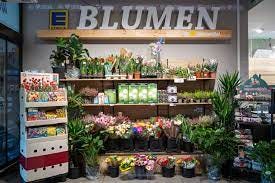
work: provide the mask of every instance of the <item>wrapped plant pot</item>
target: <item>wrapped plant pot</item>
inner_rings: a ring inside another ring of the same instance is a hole
[[[148,139],[146,138],[136,138],[135,141],[135,150],[141,152],[147,151],[148,149]]]
[[[137,179],[145,179],[146,177],[146,171],[145,166],[135,166],[135,174]]]
[[[59,78],[62,79],[66,78],[65,77],[65,74],[66,70],[64,66],[54,66],[56,67],[52,67],[53,73],[55,73],[59,74]]]
[[[125,152],[129,152],[134,150],[134,146],[133,139],[131,138],[127,139],[120,139],[120,150],[124,151]]]
[[[179,150],[178,147],[177,139],[175,138],[168,138],[167,143],[167,152],[177,152]]]
[[[154,152],[158,152],[163,150],[163,148],[162,143],[163,143],[161,138],[158,138],[150,137],[149,141],[149,145],[150,151]]]
[[[175,173],[175,166],[171,168],[163,167],[162,168],[162,176],[165,177],[174,177]]]
[[[117,166],[108,166],[108,172],[110,177],[115,178],[119,176],[119,167]]]
[[[187,168],[183,168],[181,169],[182,171],[182,176],[188,178],[196,177],[195,176],[195,168],[189,168],[191,169]]]
[[[86,166],[86,175],[87,179],[92,180],[96,180],[98,178],[99,174],[99,167],[98,166],[92,167],[93,166],[89,167],[91,166]]]
[[[219,167],[217,166],[215,166],[211,165],[210,167],[209,165],[208,172],[208,179],[211,180],[217,181],[221,179],[221,172]]]

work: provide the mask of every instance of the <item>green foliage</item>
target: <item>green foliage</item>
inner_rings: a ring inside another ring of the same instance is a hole
[[[86,164],[91,167],[94,167],[98,165],[98,155],[100,151],[103,147],[103,140],[101,140],[99,135],[93,134],[88,134],[84,136],[80,139],[83,141],[82,149],[83,147],[83,154]]]
[[[237,149],[237,145],[238,141],[236,137],[235,136],[234,132],[229,132],[227,131],[223,128],[217,129],[209,127],[208,127],[199,126],[194,129],[192,133],[191,140],[192,142],[197,144],[200,150],[201,150],[205,153],[211,155],[212,159],[212,163],[217,166],[221,166],[226,160],[234,158],[233,157]]]
[[[50,55],[51,65],[54,67],[59,67],[64,65],[67,57],[68,56],[66,48],[67,44],[65,39],[63,38],[57,38],[56,41],[56,50],[52,50],[52,54]]]
[[[177,67],[175,73],[176,76],[180,78],[186,78],[190,77],[190,74],[188,68],[181,67]]]
[[[73,119],[82,117],[82,115],[84,112],[83,106],[82,105],[84,102],[84,100],[80,94],[77,94],[73,92],[75,91],[68,90],[68,97],[67,95],[68,101],[68,109],[67,107],[68,115],[68,119]]]
[[[68,141],[70,157],[71,162],[73,162],[73,165],[77,167],[78,165],[78,158],[81,154],[80,155],[82,148],[83,142],[81,139],[86,133],[85,129],[85,125],[84,125],[82,120],[78,119],[68,120],[68,137],[69,141]]]
[[[224,95],[230,100],[233,100],[235,92],[236,92],[236,88],[241,84],[241,81],[239,77],[239,73],[238,72],[234,72],[233,74],[226,72],[226,73],[220,76],[219,78],[219,82],[218,89],[219,93]],[[232,101],[228,101],[230,102]]]
[[[191,124],[189,124],[187,119],[183,121],[181,125],[181,128],[180,129],[182,134],[188,142],[189,140],[190,142],[190,138],[191,139],[193,135],[192,130],[193,132],[193,126],[192,128]]]

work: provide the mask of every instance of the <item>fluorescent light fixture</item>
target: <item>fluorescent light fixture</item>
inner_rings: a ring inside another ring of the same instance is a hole
[[[254,29],[255,32],[259,34],[260,34],[264,32],[264,29],[262,28],[261,28]]]

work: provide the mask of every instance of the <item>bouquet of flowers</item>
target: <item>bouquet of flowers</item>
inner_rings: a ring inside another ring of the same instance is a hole
[[[115,117],[116,119],[116,124],[125,123],[126,122],[130,122],[130,120],[127,116],[123,116],[122,112],[119,112],[117,116]]]
[[[188,120],[183,116],[184,115],[179,114],[172,119],[173,124],[177,126],[181,126],[182,123]]]
[[[139,154],[135,155],[135,166],[146,166],[147,165],[149,160],[147,156],[145,155],[144,155]]]
[[[149,124],[144,122],[145,121],[141,121],[136,123],[133,125],[133,134],[137,136],[138,137],[143,138],[147,138],[149,137],[148,128]]]
[[[160,124],[157,117],[154,117],[150,118],[150,125],[148,126],[148,130],[149,136],[153,137],[157,139],[161,137],[162,133],[162,127],[161,129]]]
[[[167,119],[165,120],[164,120],[162,124],[162,128],[165,134],[168,138],[177,138],[179,133],[179,126],[178,126],[173,123],[176,123],[172,120]]]
[[[132,135],[132,124],[128,122],[124,122],[120,124],[119,124],[114,127],[114,133],[119,137],[123,139],[129,139]]]
[[[128,157],[126,158],[121,162],[120,167],[119,166],[121,172],[125,173],[133,170],[133,168],[135,165],[135,158],[133,157]]]
[[[157,158],[156,156],[152,155],[148,155],[147,158],[148,156],[148,161],[146,166],[145,167],[146,170],[150,172],[152,172],[154,170]]]
[[[116,122],[115,117],[114,117],[110,115],[106,115],[102,113],[104,112],[100,112],[97,116],[93,116],[92,119],[92,120],[96,126],[97,126],[102,129],[106,129],[110,126],[116,125],[115,124]]]
[[[173,156],[168,156],[166,157],[162,157],[157,160],[157,162],[161,167],[165,167],[169,169],[174,167],[175,165],[176,158]]]
[[[105,161],[106,162],[108,166],[114,167],[118,167],[120,164],[122,160],[123,159],[117,156],[110,156],[106,158]]]
[[[186,169],[191,169],[195,168],[196,165],[198,161],[193,157],[189,156],[184,157],[180,158],[179,158],[176,163],[181,167],[185,168]]]

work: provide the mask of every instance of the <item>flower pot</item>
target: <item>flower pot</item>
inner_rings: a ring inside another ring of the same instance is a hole
[[[135,72],[134,75],[134,79],[140,79],[141,75],[141,73],[139,72]]]
[[[188,169],[186,168],[182,168],[182,175],[183,177],[190,178],[195,177],[195,168]]]
[[[135,177],[138,179],[142,179],[146,178],[146,171],[145,166],[135,166]]]
[[[127,79],[133,79],[133,77],[134,79],[133,74],[129,74],[128,72],[127,77]]]
[[[208,170],[208,179],[211,180],[217,181],[221,179],[221,172],[219,167],[215,166],[213,166],[213,165],[209,167]]]
[[[59,74],[59,78],[62,79],[63,79],[65,78],[65,74],[66,70],[64,66],[63,67],[61,66],[59,67],[52,67],[53,73],[55,73]]]
[[[167,152],[177,152],[179,150],[178,147],[177,139],[175,138],[168,138],[167,143]]]
[[[80,172],[80,168],[78,167],[69,167],[68,177],[71,179],[76,179],[80,177],[81,177]]]
[[[261,179],[260,183],[274,183],[275,180],[273,178],[273,181],[271,175],[268,177],[267,177],[263,175],[261,175]]]
[[[174,177],[175,173],[175,166],[171,168],[163,167],[162,168],[162,176],[165,177]]]
[[[194,152],[194,144],[190,142],[183,141],[183,150],[186,152]]]
[[[98,166],[92,167],[86,165],[86,175],[87,179],[92,180],[96,180],[98,178],[99,174],[99,167]]]
[[[195,72],[196,79],[197,78],[201,78],[202,76],[202,72]]]
[[[108,166],[108,172],[110,177],[115,178],[119,176],[119,167],[117,166],[118,167]]]
[[[133,139],[131,138],[129,139],[120,139],[120,150],[122,150],[124,152],[129,152],[134,150],[134,146]]]
[[[203,72],[203,77],[205,78],[209,78],[210,76],[209,72]]]
[[[163,139],[159,138],[150,137],[149,141],[149,145],[150,151],[154,152],[158,152],[163,150],[162,145],[162,140]]]
[[[216,72],[211,72],[209,73],[210,77],[211,78],[216,78]]]
[[[144,138],[136,138],[135,141],[135,151],[143,152],[148,150],[148,140]]]
[[[221,170],[222,176],[223,178],[227,178],[231,177],[232,173],[233,169],[232,171],[233,164],[233,160],[229,160],[225,161],[222,165]]]

